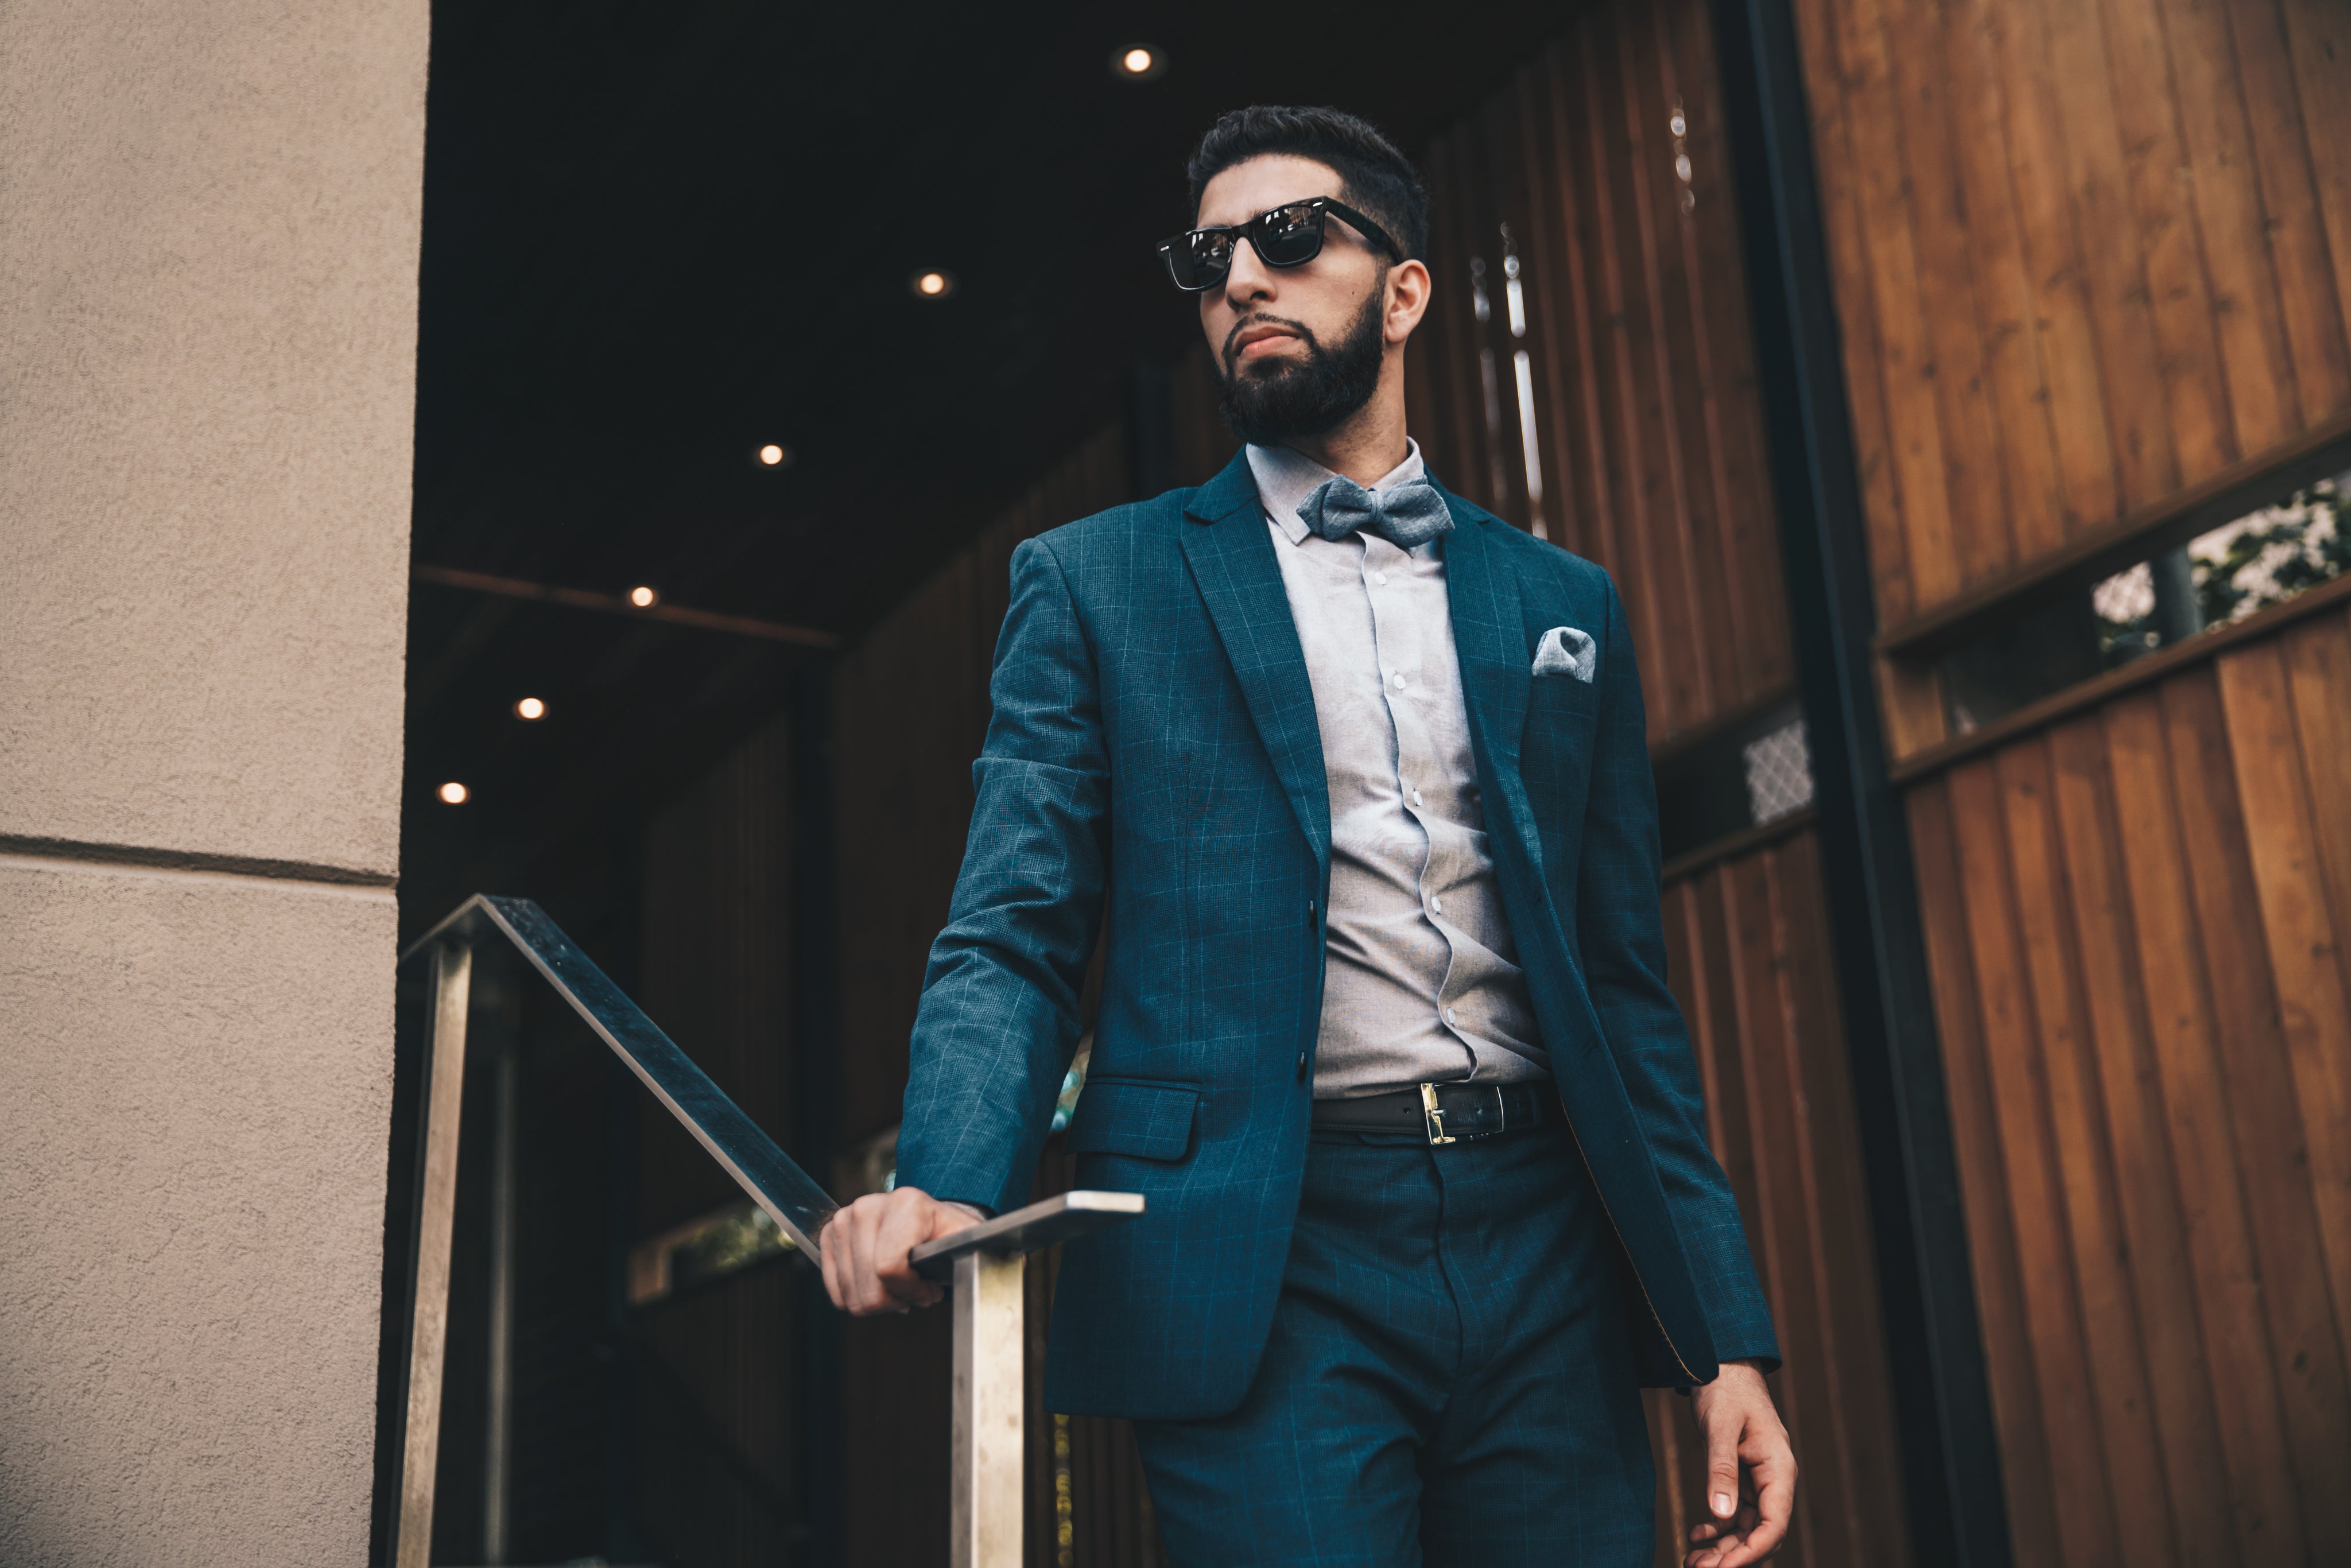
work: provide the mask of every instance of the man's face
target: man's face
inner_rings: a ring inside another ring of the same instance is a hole
[[[1228,416],[1244,439],[1271,443],[1329,431],[1367,401],[1375,386],[1385,348],[1388,255],[1334,215],[1326,219],[1325,242],[1319,255],[1297,267],[1269,268],[1248,242],[1238,245],[1230,271],[1221,284],[1197,296],[1203,329],[1217,366]],[[1275,206],[1315,195],[1344,199],[1337,172],[1314,161],[1290,155],[1268,155],[1246,161],[1216,175],[1203,191],[1197,226],[1238,225]]]

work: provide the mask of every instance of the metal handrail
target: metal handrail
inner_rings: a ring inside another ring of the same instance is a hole
[[[474,947],[496,937],[512,945],[811,1262],[820,1257],[818,1237],[839,1207],[823,1187],[798,1166],[530,900],[475,894],[407,949],[398,962],[432,964],[432,1006],[420,1113],[418,1199],[413,1241],[406,1396],[394,1441],[392,1568],[426,1568],[432,1531],[465,1045]],[[1144,1212],[1142,1195],[1079,1191],[1062,1194],[917,1248],[912,1260],[926,1277],[953,1281],[955,1363],[950,1560],[955,1568],[1017,1568],[1022,1560],[1025,1255]]]

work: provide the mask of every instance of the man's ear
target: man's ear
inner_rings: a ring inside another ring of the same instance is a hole
[[[1410,336],[1426,312],[1429,302],[1431,281],[1426,267],[1417,259],[1405,261],[1390,268],[1387,276],[1384,339],[1391,345],[1401,345]]]

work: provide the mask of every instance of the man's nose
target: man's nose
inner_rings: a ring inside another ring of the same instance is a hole
[[[1236,240],[1232,263],[1223,287],[1228,302],[1239,308],[1270,300],[1277,291],[1272,270],[1264,265],[1253,244],[1244,236]]]

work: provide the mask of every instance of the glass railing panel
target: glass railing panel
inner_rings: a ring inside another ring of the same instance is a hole
[[[814,1258],[816,1235],[838,1207],[824,1188],[799,1166],[675,1045],[536,904],[528,900],[479,895],[412,947],[407,957],[414,957],[443,943],[477,940],[493,929],[514,946],[798,1247]]]

